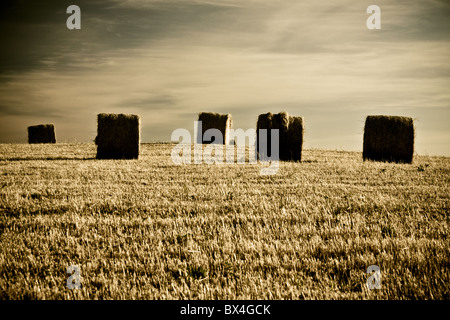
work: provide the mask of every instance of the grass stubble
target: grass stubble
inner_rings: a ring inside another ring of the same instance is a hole
[[[171,160],[172,144],[142,144],[140,160],[95,160],[95,144],[68,144],[46,145],[2,144],[0,150],[0,299],[312,299],[450,299],[449,244],[450,158],[416,156],[412,165],[363,161],[360,152],[303,150],[303,162],[282,162],[277,175],[263,176],[258,173],[263,164],[206,164],[174,165]],[[369,290],[366,285],[368,265],[379,265],[381,272],[381,289]],[[81,289],[68,290],[66,268],[71,265],[79,265],[81,273]]]

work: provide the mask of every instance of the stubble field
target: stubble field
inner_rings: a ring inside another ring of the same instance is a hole
[[[96,148],[93,143],[44,145],[0,144],[0,299],[450,299],[449,209],[450,205],[450,158],[417,156],[412,164],[363,162],[360,152],[304,150],[302,163],[281,162],[277,175],[259,175],[263,164],[175,165],[171,159],[172,144],[142,144],[140,160],[95,160]],[[66,268],[78,264],[81,274],[81,289],[68,289]],[[381,288],[369,290],[366,285],[369,265],[378,265],[381,272]]]

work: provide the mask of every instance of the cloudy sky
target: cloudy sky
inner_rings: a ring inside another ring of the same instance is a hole
[[[170,141],[172,131],[179,127],[193,131],[193,122],[201,110],[232,114],[235,128],[255,128],[257,116],[262,113],[285,111],[305,118],[305,148],[317,148],[361,151],[365,115],[376,114],[412,116],[415,120],[417,153],[423,155],[450,155],[450,2],[446,0],[354,0],[326,1],[304,0],[157,0],[25,1],[1,1],[0,11],[0,142],[27,142],[26,126],[43,123],[54,123],[58,142],[90,142],[96,136],[96,115],[101,112],[140,114],[142,123],[142,142]],[[366,27],[367,7],[376,3],[381,9],[381,30],[370,30]],[[66,8],[75,3],[81,8],[81,30],[68,30]]]

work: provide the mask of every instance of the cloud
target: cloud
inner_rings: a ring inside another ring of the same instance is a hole
[[[162,110],[168,108],[175,107],[179,107],[179,103],[175,96],[171,94],[163,94],[157,93],[155,94],[148,94],[142,97],[125,100],[118,103],[117,104],[118,107],[127,108],[131,107],[140,110],[144,111],[150,109],[154,111]]]

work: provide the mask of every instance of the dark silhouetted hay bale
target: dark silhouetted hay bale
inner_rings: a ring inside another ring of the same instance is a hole
[[[303,122],[303,117],[298,117],[290,116],[289,121],[288,141],[289,141],[290,160],[297,161],[301,161],[302,156],[303,138],[304,129]]]
[[[207,144],[211,143],[220,144],[229,144],[230,132],[232,125],[232,119],[231,114],[210,113],[206,112],[199,113],[198,121],[202,121],[201,143]],[[222,134],[222,141],[207,141],[203,139],[204,133],[209,129],[218,129]],[[197,136],[200,138],[200,135]]]
[[[257,123],[257,143],[258,159],[267,159],[267,155],[263,155],[259,147],[259,129],[267,129],[268,131],[267,137],[268,151],[270,154],[271,146],[271,138],[270,129],[279,129],[279,160],[286,161],[301,161],[301,157],[303,142],[303,118],[290,116],[287,112],[281,112],[277,114],[274,114],[270,113],[259,115]]]
[[[55,134],[54,125],[52,124],[44,124],[42,125],[29,126],[28,129],[28,141],[30,144],[43,143],[56,143],[56,138]]]
[[[256,143],[257,155],[258,159],[264,160],[268,158],[271,148],[271,138],[270,131],[272,128],[273,113],[269,112],[268,113],[259,115],[257,120],[256,135]],[[267,148],[264,150],[267,150],[267,153],[264,153],[260,148],[260,142],[259,144],[260,136],[260,129],[266,129],[267,131]]]
[[[368,160],[383,161],[403,163],[411,163],[413,159],[414,145],[414,126],[413,119],[409,117],[376,115],[374,116],[367,116],[364,130],[363,153],[363,159]]]
[[[98,132],[94,142],[97,144],[97,159],[138,159],[139,155],[140,139],[140,117],[137,115],[115,114],[107,114],[103,113],[98,115]]]
[[[290,146],[288,134],[289,126],[289,116],[287,112],[282,112],[273,115],[272,122],[272,129],[279,129],[279,160],[288,161],[290,160]]]

